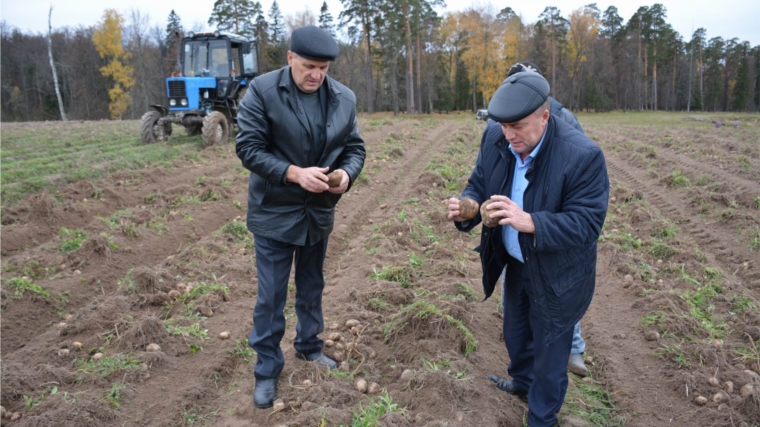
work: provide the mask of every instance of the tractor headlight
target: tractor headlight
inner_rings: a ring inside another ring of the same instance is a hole
[[[180,103],[184,107],[188,105],[188,103],[187,99],[182,99]]]
[[[176,101],[175,99],[171,99],[169,102],[170,106],[174,107],[175,105],[176,107]]]
[[[229,85],[229,81],[226,79],[220,79],[218,80],[217,93],[217,97],[222,98],[226,96],[227,90]]]

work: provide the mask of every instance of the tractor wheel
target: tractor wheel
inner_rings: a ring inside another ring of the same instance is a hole
[[[189,136],[194,136],[198,135],[202,133],[202,124],[191,124],[193,125],[185,126],[185,131],[188,137]]]
[[[167,141],[172,131],[171,123],[167,123],[162,127],[157,124],[162,115],[157,111],[148,111],[142,116],[140,124],[140,137],[143,144],[150,144],[159,141]]]
[[[203,146],[208,147],[214,145],[225,143],[229,136],[229,123],[225,115],[222,112],[214,111],[204,118],[202,131],[203,135]]]

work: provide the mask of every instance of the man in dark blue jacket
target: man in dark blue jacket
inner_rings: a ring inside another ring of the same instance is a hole
[[[581,334],[580,321],[574,327],[572,348],[568,362],[568,370],[576,374],[584,377],[588,374],[588,370],[584,363],[583,354],[585,351],[585,342]],[[576,116],[562,105],[561,103],[551,96],[548,97],[551,104],[550,113],[558,119],[565,121],[579,131],[585,133]],[[523,71],[530,71],[542,74],[540,68],[535,64],[529,61],[523,61],[515,63],[508,71],[507,77]],[[505,281],[506,270],[501,276],[502,288]],[[499,126],[494,121],[488,121],[489,125],[494,126]]]
[[[549,84],[540,74],[532,72],[521,72],[507,78],[495,93],[488,106],[489,115],[499,126],[489,126],[483,137],[478,158],[462,197],[469,197],[481,204],[490,198],[488,217],[500,220],[495,228],[483,227],[479,249],[483,268],[483,285],[486,298],[491,295],[503,269],[507,268],[504,301],[503,331],[510,362],[508,369],[511,380],[489,375],[501,390],[528,400],[529,410],[528,425],[534,427],[554,426],[565,396],[568,382],[566,366],[571,347],[574,327],[588,308],[594,292],[597,243],[606,215],[609,192],[609,183],[604,157],[600,148],[583,134],[550,114]],[[483,219],[479,214],[468,222],[459,216],[459,200],[451,198],[448,207],[448,216],[460,231],[469,231]]]

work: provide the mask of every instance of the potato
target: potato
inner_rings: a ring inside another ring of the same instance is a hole
[[[345,346],[341,343],[339,342],[335,344],[335,349],[339,351],[343,351],[345,348]]]
[[[276,412],[282,411],[284,410],[286,406],[283,400],[281,399],[276,399],[273,405],[273,411]]]
[[[225,340],[229,338],[230,336],[230,332],[226,331],[224,331],[219,334],[219,338]]]
[[[725,402],[730,400],[728,394],[723,391],[721,391],[717,393],[712,397],[713,402],[720,403]]]
[[[340,328],[339,324],[335,323],[332,323],[329,327],[330,330],[338,330]]]
[[[61,357],[68,357],[70,353],[71,352],[67,349],[61,349],[58,351],[58,355]]]
[[[333,341],[336,342],[341,340],[342,338],[342,337],[339,333],[335,332],[333,333],[331,333],[328,338]]]
[[[723,385],[724,390],[728,393],[733,393],[734,389],[734,385],[732,381],[726,381]]]
[[[712,377],[708,379],[708,383],[712,386],[717,386],[719,385],[719,381],[716,377]]]
[[[362,393],[366,393],[368,390],[368,385],[366,380],[362,379],[359,379],[354,383],[356,390]]]
[[[155,343],[151,343],[146,346],[146,351],[151,352],[160,352],[161,350],[160,346],[159,345]]]
[[[484,225],[490,228],[496,227],[500,219],[498,218],[489,218],[489,214],[494,212],[496,210],[488,210],[488,206],[494,201],[490,199],[482,203],[480,207],[480,211],[482,219]]]
[[[466,197],[460,199],[459,206],[459,217],[460,217],[466,220],[469,220],[473,218],[477,215],[479,206],[477,202],[470,198]]]
[[[375,382],[373,382],[369,384],[368,391],[369,394],[374,394],[372,395],[379,393],[381,390],[380,385]]]
[[[328,339],[324,341],[324,345],[327,347],[333,347],[335,344],[336,343],[332,340]]]
[[[84,345],[80,342],[75,341],[75,342],[72,343],[72,347],[78,350],[82,348],[83,346]]]
[[[169,291],[168,295],[171,299],[175,300],[179,298],[181,294],[180,293],[178,290],[172,290],[170,291]]]
[[[213,314],[213,310],[209,307],[204,305],[201,305],[197,306],[197,311],[201,314],[206,317],[211,317]]]
[[[97,352],[99,353],[95,353],[92,357],[92,360],[95,361],[99,361],[104,357],[103,353]]]
[[[660,335],[658,332],[654,331],[648,331],[645,335],[645,339],[648,341],[657,341],[660,339]]]
[[[334,351],[332,358],[338,362],[343,362],[345,357],[344,353],[341,351],[336,351],[335,353]]]
[[[312,381],[308,379],[305,379],[302,383],[303,386],[306,387],[311,387],[312,385]]]
[[[345,322],[345,326],[348,328],[355,327],[359,325],[360,323],[358,320],[354,319],[350,319]]]
[[[748,396],[752,395],[754,391],[754,387],[753,384],[748,383],[741,387],[740,392],[741,396]]]
[[[19,420],[22,418],[22,414],[18,412],[15,412],[11,415],[10,420],[10,421],[14,422]]]
[[[340,186],[343,176],[342,172],[336,170],[327,175],[328,179],[328,186],[332,188]]]
[[[707,403],[708,399],[702,396],[697,396],[694,400],[695,403],[700,406],[704,406]]]
[[[345,362],[341,362],[339,366],[339,369],[341,372],[348,373],[350,369],[349,364],[350,363],[343,361]]]

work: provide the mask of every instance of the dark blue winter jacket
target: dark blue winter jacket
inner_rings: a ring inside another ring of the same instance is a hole
[[[518,238],[528,274],[536,290],[536,303],[543,318],[545,344],[553,342],[557,337],[573,328],[587,310],[594,292],[597,243],[606,215],[609,192],[609,183],[604,156],[599,146],[569,124],[550,115],[541,149],[529,167],[526,177],[529,183],[524,193],[524,211],[530,213],[536,228],[535,234],[519,233]],[[480,204],[494,195],[510,196],[516,158],[508,149],[508,144],[498,123],[490,121],[483,135],[478,159],[461,197],[470,197]],[[475,250],[480,253],[483,270],[483,285],[486,299],[491,295],[507,260],[508,253],[503,243],[501,225],[491,229],[483,226],[480,246]],[[454,223],[460,231],[469,231],[482,221],[479,213],[472,221]]]
[[[557,100],[550,96],[549,98],[551,106],[550,109],[550,113],[558,118],[563,120],[572,126],[580,132],[585,133],[579,122],[576,117],[571,111],[567,109]]]

